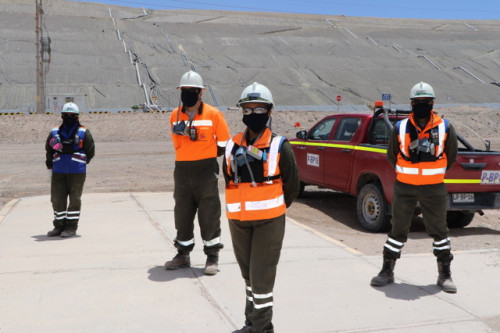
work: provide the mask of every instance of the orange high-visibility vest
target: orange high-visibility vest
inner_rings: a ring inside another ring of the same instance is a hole
[[[442,183],[444,178],[447,167],[447,158],[444,152],[444,146],[449,130],[449,125],[448,121],[441,118],[433,112],[429,121],[423,130],[416,125],[412,115],[408,118],[400,121],[395,125],[398,132],[399,150],[396,165],[397,180],[404,183],[415,185],[425,185]],[[411,150],[410,147],[411,142],[417,139],[421,140],[425,138],[435,143],[435,154],[419,152],[415,149]],[[433,133],[437,138],[432,139]]]
[[[283,215],[286,211],[282,181],[280,177],[279,163],[281,147],[285,138],[280,136],[273,137],[270,130],[266,128],[264,134],[252,145],[263,153],[263,174],[264,182],[253,184],[250,182],[239,182],[233,178],[226,187],[226,218],[243,221],[269,219]],[[234,178],[234,170],[237,166],[234,160],[234,152],[240,147],[247,149],[247,144],[243,132],[228,140],[225,157],[227,164],[227,173]]]
[[[179,123],[184,122],[188,128],[190,126],[195,128],[197,135],[197,140],[191,140],[189,136],[170,133],[176,153],[175,161],[193,161],[217,157],[217,147],[225,147],[226,142],[230,138],[229,129],[225,120],[221,112],[216,108],[207,104],[203,103],[201,107],[202,111],[194,116],[192,123],[190,123],[189,115],[185,112],[179,112],[179,108],[174,109],[170,117],[170,122],[171,128]]]

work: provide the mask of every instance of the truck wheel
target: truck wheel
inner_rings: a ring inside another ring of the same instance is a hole
[[[361,189],[357,198],[357,215],[360,223],[363,228],[369,231],[376,232],[386,231],[390,225],[390,215],[386,214],[386,210],[387,204],[381,188],[379,184],[371,183],[363,186]]]
[[[305,187],[306,184],[301,181],[300,180],[300,184],[299,191],[297,196],[298,198],[302,197]]]
[[[466,211],[448,211],[446,216],[447,224],[449,228],[461,228],[466,226],[470,224],[472,221],[474,217],[474,212]]]

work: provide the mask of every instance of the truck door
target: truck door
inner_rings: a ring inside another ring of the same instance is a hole
[[[353,144],[353,139],[361,123],[361,119],[357,117],[344,117],[341,118],[333,136],[332,145],[329,146],[324,153],[325,168],[324,172],[325,182],[335,188],[341,190],[345,190],[351,174],[351,164],[355,150]]]
[[[296,159],[299,166],[300,176],[303,180],[316,184],[323,183],[324,177],[323,177],[325,166],[325,152],[326,148],[323,144],[329,139],[336,118],[327,118],[320,122],[307,133],[306,140],[301,144],[297,144],[295,149]]]

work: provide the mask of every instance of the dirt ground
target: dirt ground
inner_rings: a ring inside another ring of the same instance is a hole
[[[144,114],[85,114],[81,116],[81,123],[89,128],[96,142],[96,158],[89,164],[84,193],[97,192],[153,192],[173,190],[173,174],[174,154],[168,130],[168,113]],[[0,208],[12,199],[49,193],[49,177],[44,163],[45,159],[44,144],[50,129],[60,124],[59,115],[18,115],[14,116],[0,116]],[[288,215],[297,221],[366,255],[379,255],[387,235],[369,233],[359,226],[356,216],[356,199],[341,193],[309,186],[302,197],[297,200],[288,211]],[[488,211],[482,216],[477,215],[467,228],[450,230],[454,251],[500,249],[500,211]],[[438,110],[440,114],[451,120],[460,133],[472,130],[491,142],[492,150],[500,150],[500,110],[481,108],[459,107],[460,108]],[[297,131],[309,128],[329,113],[301,111],[289,112],[280,111],[273,114],[273,131],[293,139]],[[403,253],[431,253],[432,241],[426,235],[421,224],[416,222]],[[241,114],[236,111],[223,111],[233,135],[242,129]],[[465,136],[473,145],[483,148],[482,141],[474,134]],[[219,185],[222,193],[224,184],[221,178]],[[48,200],[47,209],[52,210]]]

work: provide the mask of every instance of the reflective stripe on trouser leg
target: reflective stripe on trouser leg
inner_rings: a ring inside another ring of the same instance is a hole
[[[83,191],[84,184],[86,177],[86,173],[80,174],[73,174],[67,175],[68,177],[69,188],[68,189],[69,201],[68,208],[67,221],[73,224],[77,224],[79,220],[80,216],[81,206],[81,198]]]
[[[279,260],[285,228],[285,214],[276,218],[267,220],[249,221],[229,220],[229,224],[234,252],[243,277],[247,285],[252,287],[247,290],[247,301],[251,298],[254,311],[249,313],[250,305],[247,303],[246,312],[246,318],[252,322],[253,331],[260,332],[273,332],[272,318],[273,314],[273,299],[272,294],[275,281],[277,267]],[[250,289],[252,292],[251,296],[248,295]]]
[[[54,211],[54,213],[53,226],[58,229],[63,229],[65,225],[67,213],[67,211]]]
[[[54,220],[57,221],[61,221],[65,220],[67,215],[67,211],[54,211]]]
[[[208,255],[218,256],[219,251],[223,248],[223,244],[221,242],[221,237],[217,237],[209,241],[207,241],[203,240],[204,246],[204,252],[207,256]]]
[[[383,254],[384,254],[384,258],[391,259],[399,259],[401,255],[401,251],[404,245],[404,242],[400,242],[395,240],[390,237],[388,237],[384,245],[384,249]]]
[[[196,213],[197,207],[195,202],[193,193],[191,189],[188,168],[183,167],[176,165],[174,171],[174,194],[173,194],[175,202],[174,209],[174,214],[175,226],[177,233],[174,242],[175,247],[181,252],[190,252],[194,246],[194,236],[193,232],[194,226],[194,220]]]
[[[272,219],[261,221],[255,225],[253,234],[250,261],[250,280],[252,288],[254,308],[254,314],[253,327],[255,332],[273,332],[273,326],[272,322],[273,312],[273,292],[277,269],[280,256],[285,229],[285,215]]]
[[[215,158],[203,160],[184,162],[176,161],[175,165],[174,176],[175,185],[174,189],[175,209],[174,207],[175,222],[178,240],[187,240],[193,238],[194,219],[197,212],[202,239],[210,244],[209,246],[205,245],[205,250],[209,248],[211,254],[218,251],[222,246],[220,242],[221,229],[220,228],[220,221],[221,209],[217,181],[218,167],[217,160]]]
[[[191,252],[195,245],[194,238],[192,238],[192,239],[184,241],[183,240],[175,239],[174,240],[174,245],[180,253],[187,253]]]
[[[392,239],[403,243],[407,241],[407,237],[409,232],[416,207],[417,204],[419,191],[418,186],[406,184],[396,181],[394,184],[394,192],[392,206],[392,216],[391,223],[392,227],[388,236]]]
[[[67,203],[68,193],[67,189],[68,185],[67,180],[66,174],[52,173],[51,182],[51,200],[52,206],[54,213],[54,222],[59,221],[65,221],[67,209]]]
[[[194,187],[195,197],[198,207],[198,216],[200,231],[204,244],[204,253],[207,255],[218,255],[219,250],[224,247],[221,241],[221,229],[220,225],[221,209],[221,205],[218,187],[218,177],[219,167],[216,159],[206,161],[204,166],[196,172],[197,181]]]
[[[246,285],[245,286],[246,299],[245,304],[245,326],[252,326],[252,324],[254,316],[254,310],[253,295],[252,290],[250,284],[249,286],[250,281],[245,281]]]
[[[78,222],[80,215],[80,211],[68,211],[67,214],[67,218],[66,216],[67,221],[74,222]]]
[[[433,242],[433,253],[437,258],[438,260],[443,261],[450,261],[453,259],[453,255],[451,253],[451,243],[450,238],[444,238],[446,239],[438,240]]]

